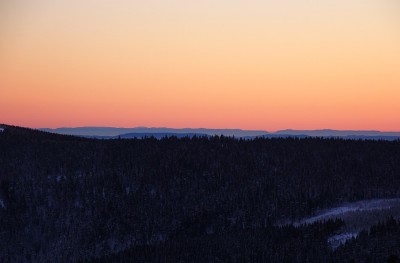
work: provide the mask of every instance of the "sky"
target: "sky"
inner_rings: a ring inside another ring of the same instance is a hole
[[[182,128],[188,127],[260,129],[271,131],[283,129],[338,129],[400,131],[400,2],[396,0],[245,0],[145,0],[0,0],[0,123],[32,127],[52,127],[103,126],[132,127],[137,126]]]

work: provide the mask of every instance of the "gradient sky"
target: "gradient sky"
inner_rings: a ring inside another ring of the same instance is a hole
[[[262,129],[271,131],[288,128],[299,129],[317,129],[321,128],[396,131],[400,131],[400,3],[396,0],[245,0],[106,0],[0,0],[0,123],[34,127],[85,126],[117,126],[121,127],[148,126]]]

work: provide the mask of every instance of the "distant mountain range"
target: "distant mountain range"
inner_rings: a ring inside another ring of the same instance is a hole
[[[54,129],[44,128],[39,130],[41,130],[54,133],[72,135],[83,136],[87,137],[104,136],[116,137],[120,136],[126,138],[136,137],[141,136],[147,136],[158,135],[163,134],[167,136],[174,136],[179,135],[181,138],[183,134],[191,136],[197,135],[201,136],[208,135],[212,136],[216,135],[233,136],[237,137],[254,136],[261,136],[269,134],[268,132],[260,130],[252,130],[230,129],[206,129],[202,128],[196,129],[186,128],[182,129],[166,128],[149,128],[145,127],[125,128],[103,127],[79,127],[75,128],[60,128]]]
[[[316,130],[293,130],[289,129],[287,130],[281,130],[276,132],[276,134],[299,135],[305,135],[317,137],[330,137],[335,136],[339,137],[348,136],[400,136],[400,132],[383,132],[371,130],[334,130],[330,129]]]
[[[334,130],[330,129],[316,130],[295,130],[289,129],[270,133],[266,131],[260,130],[223,129],[211,129],[201,128],[197,129],[187,128],[182,129],[166,128],[153,128],[143,127],[127,128],[105,127],[77,127],[75,128],[58,128],[54,129],[44,128],[39,130],[60,134],[63,134],[102,139],[131,138],[153,137],[158,138],[175,136],[179,138],[183,137],[204,136],[212,136],[216,135],[233,136],[248,139],[252,139],[257,137],[272,138],[282,138],[293,137],[297,138],[314,137],[336,138],[355,139],[391,140],[395,140],[400,139],[400,132],[384,132],[369,130],[364,131],[352,130]]]

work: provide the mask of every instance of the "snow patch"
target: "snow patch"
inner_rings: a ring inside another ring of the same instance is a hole
[[[358,236],[358,233],[342,233],[329,237],[328,239],[328,243],[334,251],[335,250],[340,246],[343,245],[349,240]]]
[[[0,128],[0,132],[3,132],[5,130],[2,128]]]
[[[0,201],[0,208],[5,209],[6,209],[6,206],[3,200],[1,198]]]

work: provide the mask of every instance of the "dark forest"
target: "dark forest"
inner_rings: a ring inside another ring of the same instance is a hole
[[[183,138],[172,137],[160,139],[151,138],[102,140],[52,134],[35,130],[3,125],[4,131],[0,133],[0,262],[226,262],[399,262],[400,250],[400,223],[397,218],[390,217],[364,231],[336,249],[330,247],[326,238],[337,233],[344,223],[341,219],[321,221],[306,225],[276,225],[283,220],[294,220],[313,215],[318,211],[348,202],[363,200],[400,197],[400,141],[350,140],[313,138],[257,139],[247,140],[224,136]]]

